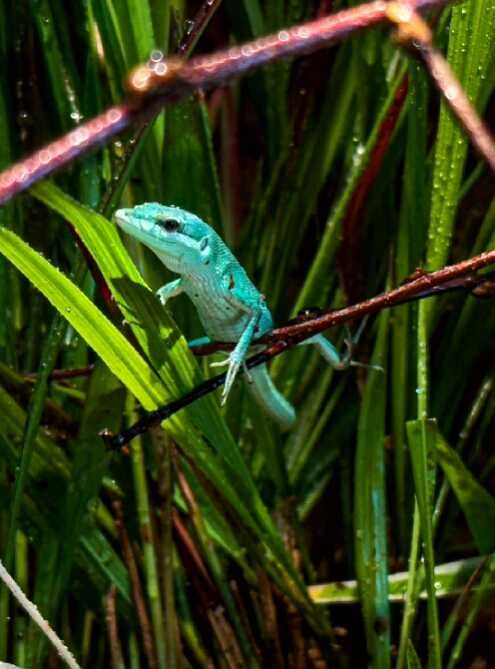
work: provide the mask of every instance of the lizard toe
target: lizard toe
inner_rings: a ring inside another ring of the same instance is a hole
[[[245,361],[242,364],[244,374],[246,379],[248,383],[252,383],[253,382],[253,378],[247,365]]]
[[[224,387],[222,394],[222,405],[224,404],[229,394],[239,370],[241,362],[234,359],[229,361],[229,367],[226,376]]]
[[[210,367],[220,367],[225,366],[230,364],[230,357],[228,357],[223,360],[215,362],[210,363]]]

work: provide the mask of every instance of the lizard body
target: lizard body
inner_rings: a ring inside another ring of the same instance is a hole
[[[177,207],[151,203],[145,203],[129,209],[119,209],[115,215],[116,222],[123,230],[150,248],[168,269],[180,275],[178,279],[164,285],[157,292],[163,306],[172,297],[185,292],[195,305],[202,324],[208,337],[190,343],[190,347],[212,341],[235,342],[235,347],[224,362],[228,366],[222,401],[225,402],[237,374],[255,340],[273,330],[272,316],[263,296],[253,284],[242,266],[220,237],[209,225],[193,214]],[[277,390],[270,377],[266,365],[261,365],[249,371],[249,387],[255,398],[268,413],[287,430],[295,421],[295,409]],[[342,360],[333,345],[321,334],[302,343],[313,343],[331,365],[337,368],[342,367]]]

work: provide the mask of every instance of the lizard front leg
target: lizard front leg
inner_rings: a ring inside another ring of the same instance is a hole
[[[243,289],[243,277],[236,276],[236,273],[229,268],[223,275],[221,279],[225,291],[224,296],[225,301],[239,313],[239,319],[244,318],[246,322],[235,348],[231,352],[226,360],[212,365],[217,366],[227,364],[228,368],[222,396],[222,405],[224,404],[240,368],[247,356],[249,348],[254,338],[266,307],[261,297],[257,291],[254,295]]]
[[[254,336],[256,328],[260,315],[259,313],[255,313],[250,318],[235,347],[231,352],[226,360],[212,364],[212,366],[219,366],[227,364],[228,368],[222,395],[222,405],[224,405],[240,368],[247,356],[248,351]]]
[[[159,298],[164,307],[166,303],[171,297],[174,297],[182,293],[184,290],[182,283],[182,278],[179,278],[164,285],[156,291],[156,294]]]

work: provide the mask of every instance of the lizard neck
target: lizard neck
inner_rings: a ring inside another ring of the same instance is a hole
[[[195,267],[185,269],[181,274],[185,287],[187,293],[192,297],[197,297],[198,293],[203,293],[207,292],[214,295],[219,289],[219,275],[218,268],[213,262],[206,265],[200,263]]]
[[[198,256],[192,262],[185,261],[179,273],[187,283],[201,285],[205,284],[210,285],[219,283],[223,270],[231,255],[221,241],[220,246],[218,241],[214,235],[208,235],[208,243]]]

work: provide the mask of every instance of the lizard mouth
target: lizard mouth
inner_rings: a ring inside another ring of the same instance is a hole
[[[114,217],[116,223],[123,231],[129,234],[141,242],[153,249],[157,243],[157,231],[153,227],[150,231],[149,224],[145,220],[141,220],[136,215],[133,209],[120,209],[115,212]]]
[[[114,213],[114,218],[116,222],[120,227],[126,231],[131,228],[135,229],[135,226],[132,225],[129,220],[130,216],[130,212],[133,210],[127,209],[119,209]]]

